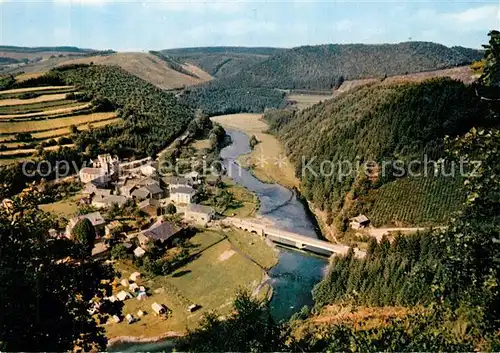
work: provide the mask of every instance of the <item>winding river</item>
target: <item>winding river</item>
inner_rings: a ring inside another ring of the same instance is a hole
[[[317,238],[315,227],[303,205],[292,191],[278,184],[263,183],[253,176],[251,172],[239,166],[236,161],[237,157],[250,152],[249,137],[244,133],[226,128],[226,133],[231,136],[232,144],[221,150],[221,157],[229,175],[234,181],[256,194],[260,202],[260,208],[257,215],[272,221],[276,227]],[[271,314],[276,321],[287,320],[305,305],[312,306],[313,302],[311,292],[314,286],[322,279],[327,263],[326,259],[295,250],[279,247],[279,263],[269,271],[270,283],[273,288],[273,295],[270,305]],[[166,340],[153,343],[124,343],[115,345],[109,350],[118,351],[170,351],[174,348],[172,340]]]
[[[272,221],[276,227],[301,234],[317,238],[315,228],[303,205],[296,197],[292,191],[278,184],[264,183],[254,177],[251,172],[239,166],[236,161],[237,157],[250,152],[249,137],[244,133],[229,129],[225,131],[231,136],[232,144],[221,150],[221,156],[230,177],[236,182],[256,194],[260,202],[259,215]],[[313,303],[311,295],[312,288],[322,279],[327,262],[325,259],[306,253],[279,247],[279,262],[269,273],[273,290],[273,296],[270,304],[272,317],[277,321],[288,319],[305,305],[311,306]]]

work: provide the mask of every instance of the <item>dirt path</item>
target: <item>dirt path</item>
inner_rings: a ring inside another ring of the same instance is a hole
[[[369,228],[368,230],[368,234],[373,237],[375,237],[379,242],[383,236],[383,235],[387,235],[390,233],[398,232],[405,233],[414,233],[418,231],[423,231],[429,228],[421,227],[416,227],[412,228]]]

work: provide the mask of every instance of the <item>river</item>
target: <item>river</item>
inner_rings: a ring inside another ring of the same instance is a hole
[[[250,152],[249,137],[244,133],[234,130],[226,129],[227,134],[231,137],[232,144],[221,150],[221,157],[229,175],[234,181],[256,194],[260,202],[260,208],[257,214],[273,222],[275,227],[316,238],[317,236],[314,225],[304,207],[292,191],[278,184],[264,183],[254,177],[251,172],[239,166],[236,161],[237,157]],[[311,307],[313,303],[311,292],[313,288],[323,277],[327,262],[325,258],[320,257],[303,252],[279,247],[279,263],[269,271],[270,283],[273,288],[273,296],[270,303],[271,314],[275,321],[287,320],[305,305]],[[117,351],[153,351],[172,350],[174,344],[170,339],[154,343],[126,343],[114,345],[110,350]]]

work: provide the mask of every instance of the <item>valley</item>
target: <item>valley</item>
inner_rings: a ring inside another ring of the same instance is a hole
[[[0,279],[5,285],[0,294],[0,349],[12,351],[131,351],[171,349],[193,352],[216,351],[494,351],[499,344],[498,307],[499,161],[500,136],[498,119],[500,31],[491,31],[483,50],[413,40],[388,44],[336,44],[304,45],[292,48],[218,46],[123,52],[62,47],[0,47]]]

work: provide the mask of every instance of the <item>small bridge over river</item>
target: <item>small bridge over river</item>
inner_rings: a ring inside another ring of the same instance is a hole
[[[274,242],[282,245],[294,247],[298,249],[316,253],[322,255],[330,256],[336,254],[346,255],[350,248],[346,245],[336,244],[280,229],[265,224],[257,219],[244,219],[233,217],[229,217],[223,220],[223,223],[233,226],[246,231],[255,233]],[[366,253],[358,249],[354,249],[356,257],[364,257]]]

